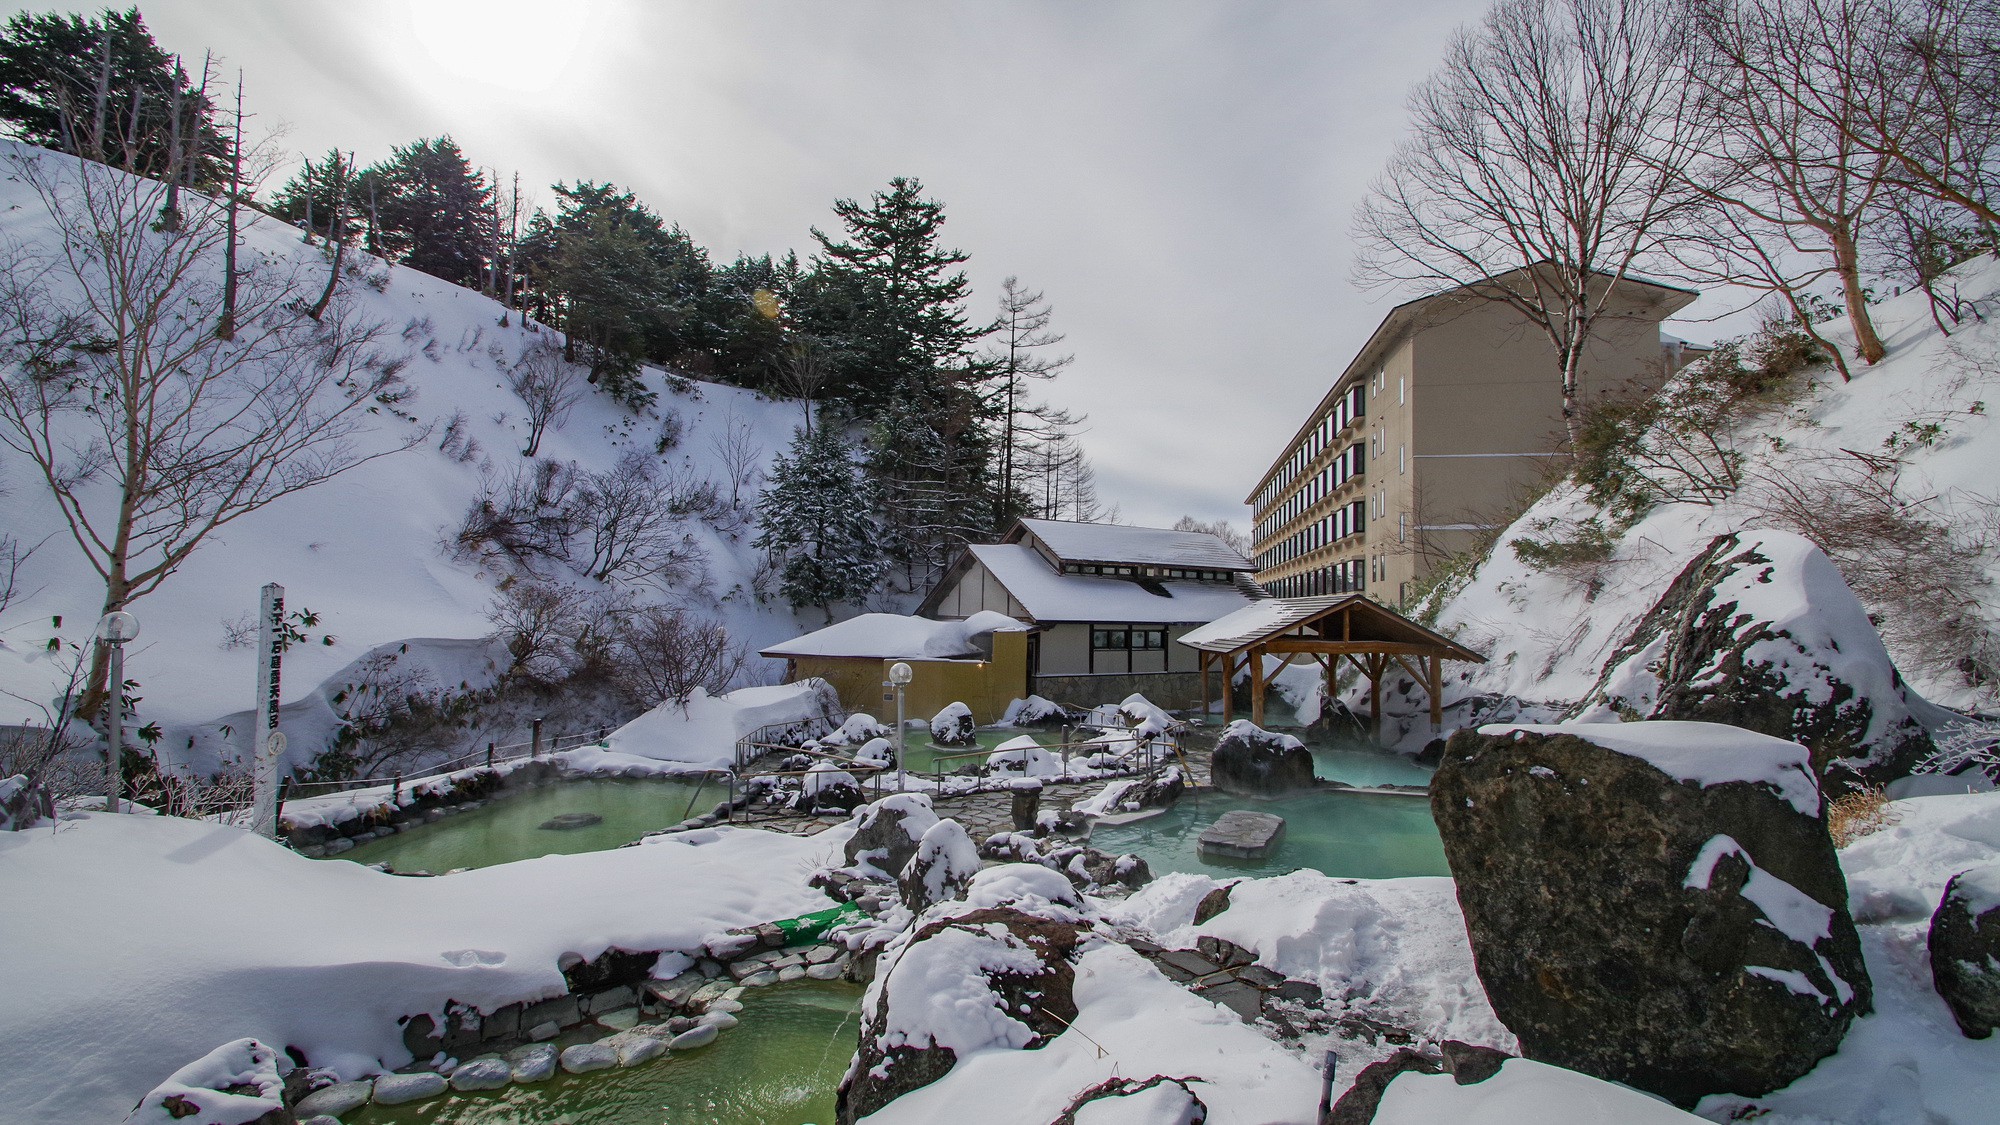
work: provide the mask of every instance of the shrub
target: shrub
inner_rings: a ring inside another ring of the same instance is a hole
[[[1827,821],[1829,834],[1836,847],[1844,847],[1858,839],[1896,823],[1899,815],[1881,787],[1862,787],[1833,800],[1829,806]]]

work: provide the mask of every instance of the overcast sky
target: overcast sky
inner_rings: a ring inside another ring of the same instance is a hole
[[[737,254],[813,250],[809,226],[832,227],[835,197],[865,198],[897,174],[917,177],[946,207],[946,241],[970,253],[974,316],[989,316],[1004,276],[1045,292],[1076,362],[1049,390],[1055,402],[1087,414],[1100,492],[1129,522],[1164,526],[1183,514],[1248,523],[1243,497],[1390,305],[1407,294],[1358,292],[1349,282],[1348,218],[1402,130],[1404,95],[1432,66],[1452,28],[1478,17],[1485,0],[900,0],[548,0],[141,0],[141,12],[165,49],[197,57],[211,49],[243,73],[254,127],[287,126],[283,146],[299,153],[351,147],[364,164],[415,138],[451,133],[474,162],[521,176],[547,206],[551,181],[593,179],[624,184],[725,262]]]

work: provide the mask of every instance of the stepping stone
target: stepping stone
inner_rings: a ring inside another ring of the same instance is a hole
[[[518,1083],[537,1083],[553,1077],[558,1065],[558,1050],[551,1044],[536,1044],[517,1048],[508,1052],[505,1056],[511,1070],[512,1080]]]
[[[512,1069],[507,1061],[497,1056],[483,1056],[462,1064],[453,1071],[450,1082],[453,1089],[462,1092],[496,1089],[507,1085],[512,1079]]]
[[[1236,980],[1228,980],[1200,990],[1196,994],[1233,1011],[1245,1022],[1249,1022],[1261,1015],[1261,993],[1253,987]]]
[[[625,1008],[619,1010],[605,1013],[595,1017],[596,1022],[615,1031],[629,1030],[639,1022],[639,1014],[636,1008]]]
[[[1183,981],[1205,976],[1221,971],[1221,966],[1212,962],[1192,950],[1171,950],[1159,955],[1155,960],[1172,976]]]
[[[373,1090],[373,1100],[376,1104],[389,1105],[403,1104],[435,1097],[444,1093],[448,1088],[448,1081],[440,1074],[426,1072],[411,1074],[390,1074],[381,1076],[376,1079]]]
[[[1202,854],[1244,859],[1257,859],[1265,857],[1277,843],[1285,827],[1284,819],[1273,814],[1242,810],[1233,810],[1224,814],[1200,835],[1197,848]]]
[[[616,1066],[618,1062],[617,1050],[601,1043],[582,1043],[565,1048],[560,1055],[562,1069],[567,1073],[576,1074],[587,1073]]]
[[[372,1082],[367,1080],[338,1083],[324,1087],[305,1096],[296,1106],[294,1112],[305,1117],[324,1115],[336,1117],[349,1113],[368,1103],[371,1096]]]

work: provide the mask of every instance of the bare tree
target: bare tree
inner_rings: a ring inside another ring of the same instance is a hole
[[[1015,513],[1018,505],[1018,453],[1024,442],[1035,439],[1038,424],[1045,429],[1052,407],[1031,402],[1028,392],[1030,382],[1052,380],[1073,361],[1073,355],[1047,352],[1066,338],[1051,329],[1052,309],[1040,291],[1027,290],[1011,275],[1003,280],[999,316],[993,326],[994,338],[987,358],[993,372],[985,390],[1000,429],[996,511],[1004,518]]]
[[[709,439],[711,448],[722,467],[730,487],[730,507],[732,511],[741,511],[746,490],[755,491],[760,466],[764,459],[764,448],[755,441],[753,424],[731,411],[722,421],[719,427],[711,431]]]
[[[1867,93],[1856,114],[1844,121],[1857,145],[1885,159],[1884,178],[1897,187],[1951,206],[1989,229],[2000,227],[1999,153],[2000,143],[2000,8],[1989,2],[1961,3],[1948,0],[1848,0],[1863,11],[1866,49],[1838,61],[1861,71],[1861,86]]]
[[[1703,253],[1682,256],[1715,280],[1778,292],[1793,304],[1811,281],[1830,276],[1840,289],[1859,358],[1872,366],[1888,352],[1870,317],[1861,271],[1862,229],[1882,199],[1889,159],[1857,141],[1879,92],[1864,69],[1847,61],[1875,46],[1868,0],[1697,0],[1692,9],[1702,49],[1688,72],[1705,114],[1718,125],[1707,158],[1691,169],[1688,182],[1711,206],[1691,214],[1690,239]]]
[[[1191,515],[1184,515],[1172,526],[1172,530],[1210,534],[1222,540],[1224,544],[1247,558],[1250,553],[1251,544],[1247,535],[1238,527],[1226,520],[1202,521]]]
[[[543,434],[551,426],[560,428],[575,405],[587,395],[589,388],[578,376],[578,369],[564,360],[559,346],[544,342],[529,346],[509,372],[509,387],[523,402],[529,427],[527,447],[521,452],[523,456],[536,457]]]
[[[1573,444],[1577,436],[1577,386],[1587,349],[1618,296],[1619,282],[1657,258],[1683,167],[1699,141],[1697,120],[1687,112],[1680,46],[1685,37],[1672,5],[1645,0],[1499,0],[1481,23],[1455,37],[1440,68],[1412,95],[1410,132],[1356,214],[1356,280],[1368,286],[1412,285],[1431,293],[1460,289],[1509,306],[1549,340],[1555,352],[1566,426]]]
[[[573,670],[576,660],[574,641],[586,613],[587,594],[573,587],[520,578],[503,586],[487,608],[486,615],[509,650],[510,664],[506,676],[547,684],[561,681]]]
[[[705,573],[706,553],[683,525],[689,517],[712,513],[718,502],[713,486],[684,473],[661,473],[644,454],[629,453],[611,471],[584,474],[578,486],[573,512],[580,548],[573,561],[586,575],[597,580],[649,581],[670,589],[697,579]]]
[[[786,348],[776,370],[776,384],[784,393],[801,400],[804,406],[806,432],[810,435],[814,422],[812,405],[831,377],[831,369],[820,347],[809,338],[798,338]]]
[[[621,624],[615,654],[618,683],[635,704],[648,709],[669,702],[685,710],[696,687],[715,695],[726,693],[748,657],[744,646],[733,641],[723,624],[664,606],[648,606],[633,613]]]
[[[343,160],[337,150],[333,155],[332,179],[333,211],[328,223],[328,241],[332,249],[330,268],[326,283],[319,296],[307,312],[315,322],[322,319],[333,297],[342,272],[346,244],[345,213],[346,198],[353,174],[354,158],[351,151]],[[311,233],[310,213],[308,213],[308,239]],[[311,194],[306,197],[310,209]]]
[[[167,186],[66,157],[28,153],[12,159],[14,172],[46,205],[55,229],[48,243],[11,246],[0,274],[0,330],[6,341],[0,380],[0,440],[38,471],[86,562],[104,582],[103,613],[124,608],[162,585],[216,529],[287,496],[422,440],[424,433],[359,441],[372,427],[367,413],[407,397],[394,363],[375,351],[378,327],[345,314],[314,323],[298,309],[299,277],[267,262],[240,277],[235,339],[221,340],[214,331],[224,287],[215,277],[226,225],[218,207],[197,203],[177,231],[152,230]],[[94,715],[105,697],[106,652],[98,649],[79,713]]]

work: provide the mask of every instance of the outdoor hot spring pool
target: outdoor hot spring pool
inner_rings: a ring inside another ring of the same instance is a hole
[[[1144,857],[1155,874],[1174,871],[1224,877],[1271,876],[1307,867],[1338,878],[1385,878],[1450,874],[1426,796],[1359,793],[1325,788],[1266,799],[1211,793],[1184,799],[1163,813],[1122,824],[1099,824],[1092,833],[1091,846],[1114,854],[1131,853]],[[1355,786],[1428,785],[1431,772],[1396,753],[1350,743],[1310,743],[1317,776]],[[1284,834],[1270,854],[1261,860],[1207,858],[1196,849],[1200,831],[1232,808],[1279,814],[1286,822]]]
[[[346,1117],[347,1125],[728,1125],[829,1125],[834,1119],[834,1093],[856,1046],[861,987],[841,982],[797,983],[751,989],[743,998],[742,1026],[719,1037],[713,1044],[630,1069],[613,1069],[577,1076],[562,1074],[540,1084],[510,1086],[489,1093],[455,1094],[398,1108],[371,1106]]]
[[[519,790],[496,798],[481,807],[358,846],[337,857],[363,864],[385,864],[395,871],[440,873],[462,868],[480,868],[553,854],[572,854],[616,848],[708,810],[727,797],[727,787],[712,781],[700,786],[696,781],[607,779],[575,779]],[[593,816],[599,820],[580,827],[543,827],[560,818],[583,819]]]

